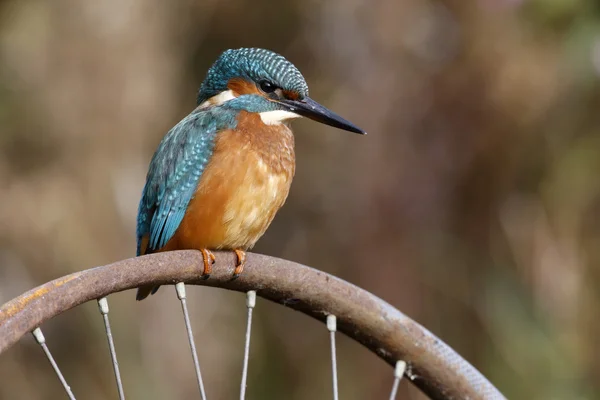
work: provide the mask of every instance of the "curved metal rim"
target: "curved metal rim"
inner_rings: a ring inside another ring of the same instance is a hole
[[[199,251],[188,250],[162,253],[129,259],[65,276],[35,288],[8,302],[0,308],[0,353],[13,345],[24,335],[51,318],[80,304],[118,292],[149,284],[174,284],[178,282],[216,287],[243,292],[255,289],[259,296],[311,316],[323,322],[330,313],[338,318],[338,330],[362,344],[393,366],[399,360],[405,360],[409,366],[405,375],[426,394],[434,399],[504,399],[503,395],[479,372],[440,339],[387,303],[361,288],[321,271],[289,261],[248,252],[244,272],[236,281],[231,281],[234,265],[233,253],[214,253],[217,257],[210,280],[199,280],[202,269],[202,257]]]

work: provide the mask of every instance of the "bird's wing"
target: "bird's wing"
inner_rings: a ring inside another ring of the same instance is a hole
[[[150,165],[138,212],[137,231],[137,254],[140,255],[153,252],[165,246],[180,225],[188,205],[194,194],[201,176],[212,154],[216,133],[220,125],[212,112],[200,110],[194,112],[186,117],[166,134],[153,157]]]

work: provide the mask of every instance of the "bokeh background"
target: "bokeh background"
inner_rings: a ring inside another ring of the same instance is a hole
[[[481,370],[511,399],[600,399],[600,224],[600,4],[594,0],[336,0],[322,1],[59,0],[1,0],[0,13],[0,303],[58,276],[135,255],[135,212],[150,158],[165,132],[195,107],[195,94],[209,66],[223,49],[247,46],[270,48],[286,56],[306,75],[312,97],[366,129],[370,135],[362,137],[307,121],[294,122],[297,146],[297,173],[290,197],[255,251],[300,262],[333,273],[378,295],[430,329]],[[135,303],[133,291],[111,296],[111,315],[126,391],[129,399],[190,399],[198,396],[179,307],[173,289],[167,287],[145,302]],[[322,325],[300,314],[262,301],[256,311],[248,396],[252,399],[330,399],[330,381],[327,334]],[[235,398],[238,388],[245,318],[244,295],[196,287],[189,294],[205,381],[211,399]],[[76,394],[87,400],[117,398],[98,306],[90,302],[44,325],[49,344]],[[65,395],[41,352],[28,336],[0,357],[0,399],[60,399]],[[391,384],[391,368],[357,344],[342,337],[339,352],[341,397],[348,400],[386,398]],[[405,383],[401,398],[422,399],[422,395]]]

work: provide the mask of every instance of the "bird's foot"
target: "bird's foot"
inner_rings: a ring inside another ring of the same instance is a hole
[[[205,280],[209,278],[211,273],[212,273],[212,266],[215,262],[215,257],[213,253],[207,249],[201,249],[202,256],[203,260],[203,265],[204,269],[201,278]]]
[[[237,249],[234,250],[237,258],[236,266],[235,270],[231,280],[236,280],[243,271],[246,258],[246,254],[243,250]]]

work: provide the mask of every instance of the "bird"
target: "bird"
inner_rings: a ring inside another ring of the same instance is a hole
[[[367,134],[363,130],[310,98],[306,81],[298,68],[280,54],[261,48],[240,48],[225,50],[210,67],[198,91],[196,108],[178,123],[164,136],[151,160],[138,209],[136,234],[137,238],[137,256],[175,250],[195,249],[202,253],[203,265],[202,278],[209,278],[215,258],[211,251],[226,250],[236,252],[236,265],[232,278],[237,278],[243,271],[247,250],[251,249],[268,228],[278,210],[282,207],[287,198],[295,171],[294,136],[288,122],[296,118],[304,117],[340,129],[360,134]],[[141,300],[156,292],[160,286],[149,285],[138,288],[136,299]]]

